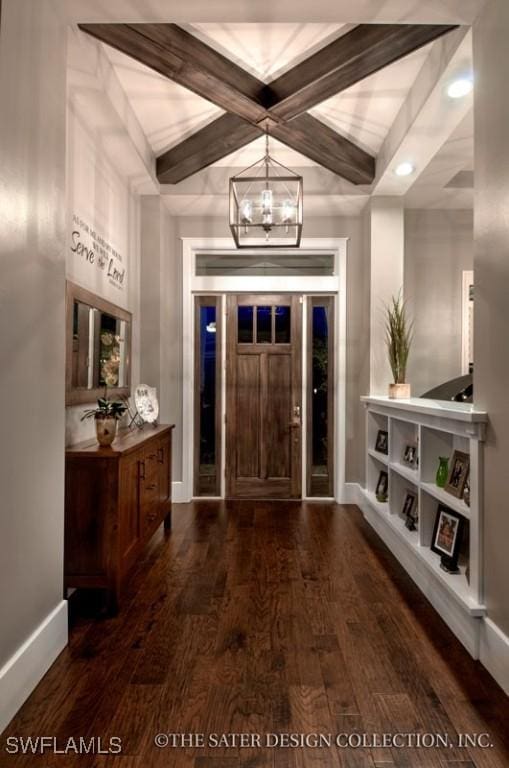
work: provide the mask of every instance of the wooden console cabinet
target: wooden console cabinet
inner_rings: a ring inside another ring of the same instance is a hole
[[[107,590],[109,611],[115,611],[128,573],[143,548],[163,522],[167,530],[171,527],[171,442],[173,426],[146,426],[141,430],[122,430],[110,448],[102,448],[93,440],[71,446],[66,452],[65,513],[65,588],[102,588]]]

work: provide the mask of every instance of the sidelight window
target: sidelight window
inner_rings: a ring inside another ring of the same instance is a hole
[[[333,496],[332,454],[333,450],[333,348],[332,344],[333,318],[333,297],[310,297],[308,331],[308,496]]]
[[[200,496],[211,496],[220,495],[220,340],[220,297],[198,297],[196,301],[195,356],[195,479],[195,495]]]

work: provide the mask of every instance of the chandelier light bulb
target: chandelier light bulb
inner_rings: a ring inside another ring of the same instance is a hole
[[[248,224],[252,222],[252,201],[248,199],[243,201],[241,209],[242,223],[244,224]]]
[[[294,215],[295,207],[290,200],[284,200],[282,207],[282,219],[283,223],[290,223],[292,220]]]
[[[268,214],[272,215],[272,189],[263,189],[261,195],[261,201],[262,211],[263,215]]]
[[[284,200],[282,207],[282,223],[285,224],[285,232],[288,233],[289,231],[289,226],[292,222],[294,215],[295,211],[295,207],[291,200]]]

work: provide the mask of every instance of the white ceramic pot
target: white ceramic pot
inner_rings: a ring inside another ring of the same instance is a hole
[[[389,385],[389,399],[406,399],[410,398],[411,394],[411,388],[409,383],[399,383],[397,384],[393,383]]]

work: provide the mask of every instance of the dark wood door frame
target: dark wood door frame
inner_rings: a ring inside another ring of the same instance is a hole
[[[242,425],[237,418],[237,347],[242,347],[243,355],[261,355],[261,386],[260,401],[262,410],[260,426],[262,433],[261,444],[256,447],[260,457],[260,475],[268,496],[285,498],[281,495],[282,482],[267,477],[267,449],[263,442],[266,413],[265,405],[270,394],[266,388],[268,379],[265,355],[289,354],[289,347],[292,347],[291,358],[291,407],[288,414],[288,425],[290,440],[290,461],[291,467],[289,492],[286,498],[302,498],[302,425],[301,420],[302,404],[302,299],[301,294],[229,294],[227,300],[226,412],[226,497],[238,496],[238,488],[240,484],[236,481],[237,441]],[[256,344],[256,318],[254,321],[253,344],[237,345],[237,309],[238,305],[265,306],[271,303],[291,306],[291,344]],[[246,493],[255,497],[257,493],[255,481]]]

